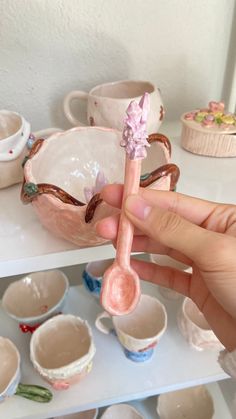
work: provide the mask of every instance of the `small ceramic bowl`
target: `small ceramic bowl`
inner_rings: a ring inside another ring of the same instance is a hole
[[[78,382],[92,369],[92,361],[95,354],[95,349],[91,329],[87,322],[78,317],[69,314],[65,315],[61,314],[48,320],[43,324],[33,333],[30,344],[30,358],[35,368],[43,378],[48,382],[57,390],[68,389],[71,384]]]
[[[98,409],[92,409],[90,410],[89,410],[72,414],[60,416],[59,418],[62,419],[96,419],[98,414]]]
[[[111,265],[111,261],[109,260],[103,260],[99,261],[94,261],[87,264],[82,274],[82,278],[85,289],[92,295],[98,299],[100,295],[102,283],[102,279],[105,272],[107,268]]]
[[[37,140],[33,147],[24,166],[24,180],[21,195],[22,201],[26,204],[31,202],[42,224],[53,233],[81,247],[93,246],[108,242],[97,235],[95,225],[97,221],[118,211],[102,201],[99,193],[105,183],[122,183],[124,177],[125,151],[120,145],[121,139],[121,132],[112,129],[97,127],[78,127],[64,132],[55,134],[44,140]],[[147,158],[142,161],[142,176],[139,183],[143,187],[150,187],[156,189],[174,189],[179,176],[179,170],[176,165],[170,164],[171,148],[169,140],[161,134],[154,134],[149,136],[148,142],[152,145],[148,150]]]
[[[0,402],[3,402],[5,398],[13,396],[16,392],[20,379],[20,355],[17,349],[13,343],[8,339],[0,336],[0,363],[1,367],[0,382]]]
[[[207,322],[204,316],[193,301],[186,297],[183,302],[182,306],[177,318],[178,325],[181,332],[184,337],[191,346],[198,350],[212,349],[213,350],[222,350],[223,346],[214,333]]]
[[[205,386],[198,386],[196,387],[190,388],[162,394],[158,397],[157,406],[157,412],[160,418],[161,419],[198,419],[202,418],[207,419],[212,419],[214,414],[214,407],[213,400],[209,392]]]
[[[179,270],[186,271],[191,271],[192,268],[180,262],[179,262],[172,258],[166,255],[152,254],[150,254],[150,259],[152,263],[155,263],[162,266],[167,266],[172,267]],[[173,290],[160,286],[159,287],[159,291],[161,295],[165,298],[169,300],[177,300],[181,298],[181,294]]]
[[[7,314],[18,322],[22,331],[25,332],[31,332],[42,323],[49,318],[61,312],[64,305],[69,288],[69,283],[67,278],[63,272],[59,270],[48,270],[29,274],[21,279],[11,283],[4,293],[2,301],[2,305]]]
[[[126,404],[116,404],[107,408],[101,417],[101,419],[144,419],[144,417],[134,408],[130,405]]]

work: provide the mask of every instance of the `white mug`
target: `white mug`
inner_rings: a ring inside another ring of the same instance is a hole
[[[114,330],[124,350],[125,356],[129,359],[135,362],[143,362],[151,358],[154,352],[154,349],[167,327],[167,314],[164,305],[156,298],[142,294],[137,306],[130,314],[119,316],[111,316],[105,311],[97,316],[95,324],[100,331],[106,334]],[[110,329],[102,323],[102,318],[111,318],[114,328],[115,329]]]
[[[182,334],[189,344],[193,347],[198,350],[211,349],[215,350],[219,350],[223,349],[223,346],[214,333],[210,327],[204,316],[193,301],[189,298],[187,296],[184,300],[177,318],[179,328]]]
[[[124,80],[102,84],[95,87],[87,93],[79,90],[71,91],[65,96],[63,104],[65,114],[70,123],[75,126],[79,126],[84,125],[78,118],[74,116],[71,107],[71,103],[74,99],[87,101],[87,121],[90,126],[99,126],[117,129],[117,130],[122,131],[127,107],[132,99],[139,101],[141,97],[145,92],[149,93],[150,99],[150,109],[147,124],[147,128],[148,134],[157,133],[161,124],[164,114],[163,104],[160,92],[158,88],[148,81]]]

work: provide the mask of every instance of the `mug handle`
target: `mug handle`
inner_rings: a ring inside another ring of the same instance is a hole
[[[78,99],[87,100],[88,98],[88,93],[87,93],[83,91],[70,91],[65,97],[63,102],[63,106],[65,115],[71,124],[75,126],[86,126],[74,116],[71,110],[71,102],[76,99]]]
[[[105,334],[108,334],[113,330],[103,324],[102,321],[102,319],[107,318],[111,319],[111,316],[108,312],[104,311],[102,313],[98,314],[97,319],[96,317],[95,325],[98,330]]]

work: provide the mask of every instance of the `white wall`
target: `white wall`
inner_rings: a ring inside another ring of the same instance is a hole
[[[161,89],[168,119],[178,119],[182,112],[198,106],[205,106],[210,99],[225,99],[227,84],[224,79],[226,72],[233,14],[234,0],[66,0],[0,0],[0,107],[19,111],[31,122],[34,130],[50,126],[69,127],[62,114],[62,97],[73,88],[88,89],[102,82],[128,78],[149,79],[158,85]]]

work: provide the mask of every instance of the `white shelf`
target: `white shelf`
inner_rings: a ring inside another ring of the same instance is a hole
[[[156,286],[146,283],[142,283],[143,292],[158,296],[165,303],[168,313],[168,329],[159,344],[152,360],[138,365],[125,358],[121,347],[114,335],[104,335],[93,327],[96,316],[102,309],[98,303],[81,287],[75,287],[71,288],[64,312],[74,313],[88,320],[93,329],[94,339],[97,350],[94,361],[94,365],[90,374],[78,384],[63,392],[54,392],[54,397],[50,404],[38,404],[15,396],[0,405],[0,417],[10,419],[43,419],[69,413],[131,400],[135,400],[177,389],[220,380],[228,377],[220,367],[217,361],[217,352],[207,351],[201,352],[191,349],[179,333],[176,323],[176,313],[181,301],[171,303],[160,297]],[[26,383],[46,385],[34,370],[29,360],[29,344],[30,336],[22,334],[19,330],[17,324],[0,310],[0,325],[1,335],[10,337],[20,350],[22,358],[22,382]]]
[[[114,248],[110,245],[82,249],[78,249],[72,244],[56,237],[43,228],[30,205],[24,206],[20,200],[20,184],[0,191],[0,278],[3,277],[41,270],[86,263],[91,260],[114,258]],[[236,203],[235,185],[236,181],[236,158],[210,158],[198,156],[185,151],[180,147],[178,139],[172,140],[173,150],[172,161],[180,167],[181,175],[177,188],[179,192],[215,201]]]

